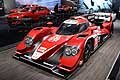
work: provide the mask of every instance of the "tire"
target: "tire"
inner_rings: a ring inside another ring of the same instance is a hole
[[[111,38],[111,33],[110,35],[106,34],[102,35],[101,35],[100,39],[100,43],[104,43],[110,36]],[[105,39],[105,37],[106,37],[106,38]]]
[[[110,29],[111,35],[114,33],[114,24],[112,22],[111,31]]]
[[[103,37],[104,39],[104,36],[102,34],[100,37],[100,43],[103,43],[104,41]]]
[[[8,22],[8,26],[11,28],[14,28],[14,25],[13,27],[12,22]]]
[[[31,21],[23,21],[20,23],[26,27],[24,28],[31,28],[33,21],[32,23],[32,19]]]
[[[86,62],[87,62],[90,57],[91,53],[91,46],[92,48],[91,42],[93,41],[88,41],[86,45],[84,50],[83,61]]]

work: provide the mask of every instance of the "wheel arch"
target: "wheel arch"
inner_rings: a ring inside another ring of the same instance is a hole
[[[90,37],[89,39],[88,37],[84,45],[84,48],[90,39],[92,42],[92,46],[91,51],[95,50],[94,49],[94,37]]]
[[[111,27],[112,28],[110,29],[112,34],[114,31],[114,23],[112,23]]]

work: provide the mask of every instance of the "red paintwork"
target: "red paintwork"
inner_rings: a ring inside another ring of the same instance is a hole
[[[14,19],[12,20],[16,19],[16,21],[13,21],[12,24],[19,24],[21,23],[21,19],[26,18],[31,18],[33,22],[34,21],[39,21],[40,17],[40,16],[44,16],[49,14],[50,12],[51,11],[47,8],[42,6],[34,5],[27,5],[25,8],[21,9],[14,9],[10,11],[13,12],[9,14],[7,18],[9,19],[7,20],[11,20]],[[43,8],[45,10],[39,10],[39,8]],[[16,22],[17,23],[15,23],[15,22]]]
[[[23,12],[27,11],[27,8],[32,7],[37,7],[39,5],[23,5],[19,7],[14,9],[12,9],[8,12],[10,13]]]
[[[112,21],[108,22],[104,21],[102,25],[104,27],[100,29],[99,30],[98,26],[89,22],[91,25],[84,31],[80,33],[73,35],[60,35],[56,34],[56,32],[58,28],[56,27],[50,27],[52,28],[46,27],[40,28],[36,29],[36,28],[31,30],[28,34],[27,36],[29,36],[33,38],[34,39],[34,43],[38,42],[38,41],[42,40],[42,41],[38,47],[36,51],[36,52],[40,54],[39,58],[36,59],[32,58],[34,60],[39,60],[37,61],[41,60],[45,61],[47,60],[55,54],[65,45],[71,46],[75,46],[79,49],[78,54],[77,54],[74,56],[65,56],[64,52],[59,59],[59,64],[56,66],[60,69],[64,70],[68,72],[70,72],[76,69],[76,68],[79,64],[80,61],[83,61],[84,49],[87,41],[92,38],[94,39],[94,43],[95,43],[94,47],[97,47],[99,43],[97,42],[99,41],[97,37],[99,35],[105,35],[103,34],[109,35],[111,32]],[[28,51],[30,47],[28,48],[24,43],[24,41],[26,37],[25,37],[23,41],[20,42],[16,48],[17,53],[15,54],[24,54]],[[75,24],[88,23],[88,20],[82,17],[73,17],[79,22]],[[86,35],[83,37],[79,35],[81,35]],[[57,38],[59,40],[56,40],[56,36]],[[33,47],[32,45],[31,47]],[[55,40],[57,41],[54,41]]]

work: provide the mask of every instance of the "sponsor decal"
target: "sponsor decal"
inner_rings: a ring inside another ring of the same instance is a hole
[[[37,51],[36,50],[32,56],[32,59],[36,60],[37,59],[41,57],[45,52],[47,49],[48,48],[43,47],[39,47]]]
[[[43,47],[39,47],[38,50],[38,52],[44,53],[47,49],[48,48]]]
[[[41,56],[42,56],[42,54],[38,52],[34,52],[33,56],[32,54],[32,59],[36,60],[37,59]]]
[[[54,36],[49,38],[48,41],[51,42],[58,42],[56,41],[60,40],[61,36],[57,35]]]

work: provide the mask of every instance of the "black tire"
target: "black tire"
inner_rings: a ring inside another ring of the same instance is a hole
[[[83,60],[84,62],[88,61],[89,57],[90,59],[91,52],[91,48],[92,46],[91,41],[88,41],[85,47],[84,51]]]
[[[114,32],[114,24],[112,22],[111,31],[111,36]]]
[[[101,35],[100,39],[100,43],[104,43],[107,39],[111,37],[111,33],[110,35],[108,34],[103,34],[105,35]]]
[[[16,26],[12,25],[12,22],[8,22],[8,26],[11,28],[14,28]]]
[[[104,39],[104,35],[101,35],[100,38],[100,43],[103,43],[104,41],[103,37]]]
[[[26,28],[31,28],[32,27],[32,23],[35,23],[31,20],[33,19],[29,20],[25,20],[21,21],[21,24]]]

